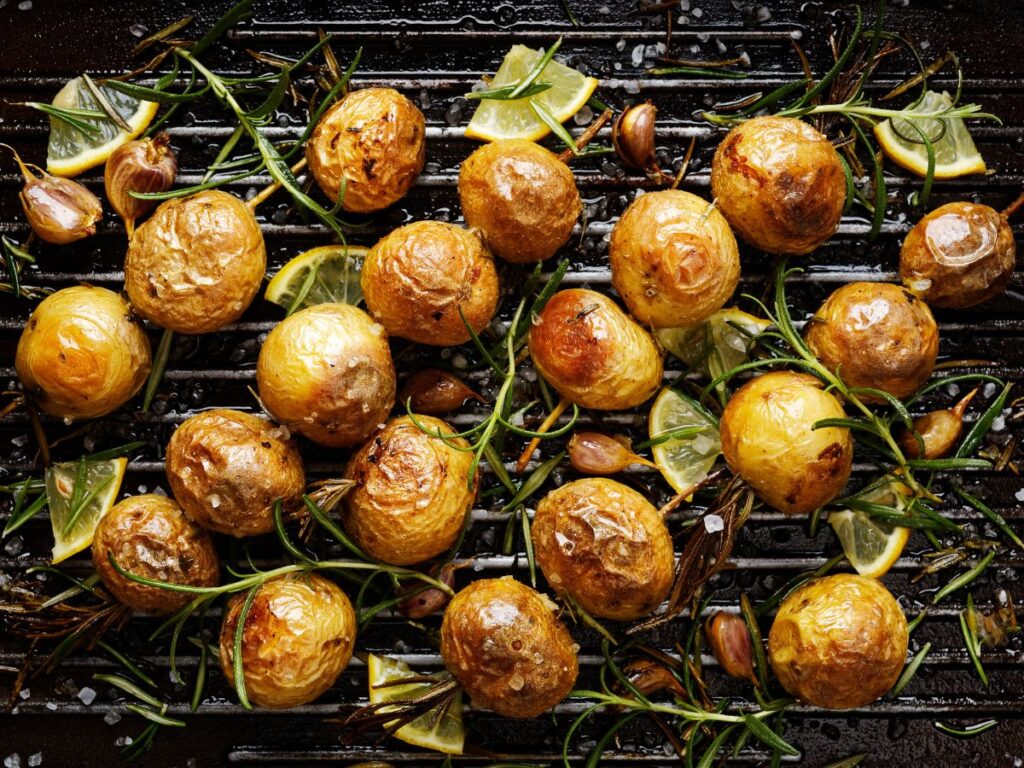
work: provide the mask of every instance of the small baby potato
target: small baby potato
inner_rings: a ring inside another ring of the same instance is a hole
[[[348,597],[336,584],[315,573],[286,575],[267,581],[259,587],[246,617],[242,633],[241,656],[247,696],[254,704],[270,709],[288,709],[313,701],[330,688],[351,660],[357,629],[356,617]],[[229,684],[234,685],[234,641],[245,592],[233,597],[226,609],[219,640],[221,669]]]
[[[839,155],[826,137],[801,119],[770,117],[753,118],[730,130],[714,154],[711,176],[712,195],[731,227],[747,242],[768,253],[800,255],[813,251],[831,237],[839,226],[846,196],[846,178]]]
[[[190,518],[209,530],[238,537],[267,533],[274,529],[273,512],[274,502],[280,498],[286,510],[300,503],[305,487],[304,470],[297,446],[287,435],[287,430],[261,417],[233,410],[217,409],[200,413],[185,420],[172,435],[166,452],[166,472],[174,496]]]
[[[824,391],[820,382],[811,375],[781,371],[764,374],[744,384],[729,400],[721,420],[721,439],[723,453],[731,470],[744,479],[768,505],[787,514],[806,514],[829,502],[843,489],[851,472],[853,448],[849,429],[838,427],[812,428],[815,422],[828,418],[843,418],[845,414],[838,400],[831,394]]]
[[[15,358],[15,367],[27,394],[48,414],[65,418],[95,418],[109,414],[132,398],[146,382],[151,366],[151,353],[149,341],[126,301],[118,294],[104,288],[82,285],[59,290],[43,300],[33,311],[19,340]]]
[[[520,139],[507,139],[484,144],[463,162],[459,177],[459,196],[467,228],[476,232],[496,255],[511,263],[532,263],[549,259],[568,241],[582,208],[572,172],[555,154],[534,142]]]
[[[562,396],[583,407],[601,410],[621,410],[635,407],[650,398],[660,385],[663,371],[662,357],[649,333],[632,320],[609,298],[592,290],[568,289],[555,293],[535,320],[529,332],[529,349],[536,369]]]
[[[504,717],[520,719],[536,717],[560,703],[573,687],[578,673],[578,648],[563,622],[556,616],[557,606],[546,597],[508,576],[502,578],[477,580],[456,594],[446,609],[441,630],[441,655],[445,665],[472,700],[475,706],[490,710]]]
[[[878,389],[902,399],[916,391],[932,375],[938,352],[938,327],[927,305],[904,288],[890,283],[855,282],[841,286],[826,299],[808,325],[805,335],[808,346],[824,365],[839,376],[850,386]],[[865,399],[877,401],[881,399],[865,395]]]
[[[406,97],[391,88],[367,88],[352,92],[323,115],[307,141],[305,152],[310,171],[326,195],[335,203],[344,187],[343,209],[361,213],[385,209],[405,196],[422,170],[425,158],[425,120],[421,111]]]
[[[714,206],[696,195],[676,190],[665,190],[641,195],[626,210],[613,229],[609,249],[613,285],[639,323],[659,328],[695,325],[707,319],[731,297],[739,281],[740,264],[736,240],[724,217]]]
[[[661,515],[641,494],[620,483],[606,478],[590,478],[574,481],[551,492],[538,504],[532,527],[532,538],[537,562],[553,590],[570,597],[593,616],[621,621],[637,619],[650,613],[662,603],[671,587],[674,571],[673,543]]]
[[[790,594],[782,603],[770,631],[768,645],[771,667],[785,690],[802,701],[828,709],[847,709],[866,705],[885,695],[895,683],[902,671],[908,648],[908,625],[902,609],[889,591],[877,580],[853,574],[835,574],[809,582]]]
[[[110,562],[111,555],[120,568],[130,574],[153,580],[196,587],[213,587],[219,583],[219,560],[210,534],[187,517],[176,502],[164,496],[153,494],[146,494],[127,498],[116,505],[99,521],[92,545],[93,565],[107,590],[118,600],[136,611],[154,615],[168,615],[178,610],[195,597],[191,594],[140,584],[119,573]]]
[[[379,433],[370,439],[349,461],[343,477],[356,483],[343,501],[342,524],[346,531],[365,552],[375,559],[395,565],[408,565],[420,563],[441,554],[454,544],[476,497],[477,476],[469,477],[474,454],[450,446],[470,447],[462,438],[447,437],[448,444],[434,434],[450,436],[456,431],[442,420],[422,415],[415,419],[429,434],[423,431],[407,416],[394,419]]]
[[[209,190],[181,199],[172,199],[161,204],[150,218],[136,230],[130,242],[125,263],[125,287],[134,308],[140,315],[166,329],[186,334],[207,333],[237,320],[249,306],[259,290],[266,269],[266,255],[263,235],[251,209],[236,197],[220,190]]]
[[[260,352],[257,365],[257,381],[260,399],[276,420],[317,443],[332,447],[347,447],[361,443],[385,421],[395,401],[396,377],[385,330],[359,309],[349,305],[328,303],[309,307],[286,318],[270,332]]]

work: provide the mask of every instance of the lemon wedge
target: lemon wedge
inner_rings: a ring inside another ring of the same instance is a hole
[[[264,295],[267,300],[283,307],[290,313],[309,306],[324,303],[343,303],[355,305],[361,301],[360,268],[368,249],[361,246],[328,245],[315,248],[298,255],[285,264],[269,283]]]
[[[721,451],[721,443],[717,426],[714,421],[696,402],[667,387],[659,393],[649,413],[649,435],[652,441],[684,428],[699,427],[700,431],[689,437],[675,438],[656,443],[651,448],[654,461],[671,487],[678,493],[683,493],[707,477]]]
[[[910,528],[889,525],[872,519],[868,514],[859,510],[845,509],[829,513],[828,521],[839,539],[847,559],[860,575],[872,578],[879,578],[887,572],[901,555],[910,535]],[[903,486],[896,483],[890,483],[870,493],[864,495],[863,499],[872,503],[904,509],[906,505],[906,499],[902,492]]]
[[[45,480],[48,507],[54,538],[53,557],[52,562],[56,564],[83,550],[92,543],[97,525],[114,504],[120,490],[128,460],[122,457],[104,461],[90,461],[55,463],[46,469]]]

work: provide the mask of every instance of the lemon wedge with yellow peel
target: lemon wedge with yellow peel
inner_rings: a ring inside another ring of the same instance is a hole
[[[285,308],[290,313],[302,308],[324,303],[343,303],[355,305],[361,302],[360,269],[368,249],[362,246],[329,245],[315,248],[298,255],[285,264],[269,283],[264,295],[266,299]]]
[[[845,509],[829,513],[828,521],[839,539],[847,559],[860,575],[872,578],[879,578],[887,572],[901,555],[910,535],[910,528],[890,525],[875,520],[864,511],[853,509]],[[863,501],[896,508],[900,510],[905,509],[906,499],[902,492],[906,487],[895,483],[890,483],[863,496]]]
[[[654,442],[651,448],[654,461],[671,487],[678,493],[684,493],[707,477],[721,451],[721,443],[717,425],[712,417],[693,400],[666,386],[659,394],[649,412],[649,437]],[[663,439],[687,428],[699,428],[695,434],[675,438]]]
[[[45,475],[46,495],[54,538],[53,557],[52,562],[56,564],[83,550],[92,543],[97,525],[115,503],[122,483],[128,459],[122,457],[103,461],[89,461],[56,463],[47,468]]]

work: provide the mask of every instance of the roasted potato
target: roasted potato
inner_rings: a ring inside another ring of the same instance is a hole
[[[1012,229],[1006,216],[985,205],[966,202],[953,202],[935,209],[917,223],[905,238],[900,255],[900,276],[906,288],[930,305],[947,308],[966,308],[989,300],[1006,289],[1016,262],[1016,247]]]
[[[665,598],[672,584],[674,568],[673,543],[661,515],[641,494],[620,483],[606,478],[588,478],[569,483],[551,492],[538,503],[532,527],[532,538],[536,560],[552,589],[573,599],[591,615],[622,621],[633,620],[651,613]]]
[[[613,229],[609,249],[613,285],[639,323],[656,327],[677,327],[699,324],[724,305],[734,292],[740,275],[740,266],[737,243],[724,217],[714,206],[696,195],[676,190],[666,190],[640,195],[626,210]]]
[[[663,371],[662,357],[648,332],[635,323],[608,297],[590,290],[570,288],[554,294],[534,321],[529,333],[529,348],[535,368],[562,396],[583,407],[601,410],[620,410],[635,407],[650,398],[660,385]]]
[[[447,443],[435,434],[450,436],[456,432],[441,419],[420,415],[415,420],[432,434],[424,433],[407,415],[394,419],[379,433],[373,437],[350,459],[343,476],[355,484],[343,501],[342,524],[346,531],[365,552],[375,559],[395,565],[408,565],[419,563],[441,554],[455,543],[476,496],[476,476],[469,477],[474,454],[450,446],[470,447],[464,439],[447,437]]]
[[[242,633],[241,656],[247,696],[255,704],[270,709],[287,709],[313,701],[332,686],[351,659],[357,632],[356,616],[348,597],[336,584],[315,573],[285,575],[268,581],[259,587],[246,617]],[[244,592],[233,597],[226,609],[220,635],[220,661],[222,671],[230,684],[234,684],[234,642],[239,616],[245,597]]]
[[[272,330],[261,348],[257,365],[257,385],[262,402],[275,419],[317,443],[333,447],[346,447],[359,444],[385,422],[395,401],[396,377],[385,330],[361,310],[345,304],[320,304],[300,311],[288,317]]]
[[[807,327],[805,336],[808,346],[824,365],[843,379],[849,386],[878,389],[902,399],[916,391],[930,376],[934,369],[938,352],[938,327],[926,304],[902,287],[890,283],[855,282],[844,285],[833,292],[817,311]],[[882,398],[866,396],[870,401]]]
[[[208,532],[189,519],[174,500],[155,494],[146,494],[127,498],[117,504],[99,520],[92,545],[93,566],[107,589],[118,600],[136,611],[157,615],[168,615],[178,610],[193,599],[194,595],[137,583],[118,572],[110,562],[111,555],[122,570],[137,576],[169,583],[200,587],[215,587],[219,580],[219,562],[213,542]]]
[[[577,646],[562,621],[556,616],[557,606],[539,593],[507,576],[502,578],[477,580],[458,592],[446,609],[441,630],[441,654],[445,665],[475,704],[508,718],[529,718],[538,716],[562,701],[574,685],[578,671]]]
[[[250,305],[260,287],[266,269],[266,255],[263,235],[251,209],[236,197],[220,190],[208,190],[186,198],[169,200],[161,204],[150,218],[136,230],[130,242],[125,263],[125,288],[133,306],[140,315],[162,327],[179,333],[196,334],[210,332],[238,319]]]
[[[711,175],[712,195],[731,227],[748,243],[768,253],[801,255],[813,251],[834,234],[839,225],[846,196],[845,174],[838,154],[829,140],[809,124],[797,118],[755,117],[732,129],[721,142],[714,156]]]
[[[550,259],[568,240],[583,207],[572,172],[555,154],[532,141],[509,138],[484,144],[463,162],[459,177],[459,197],[467,227],[478,234],[496,255],[511,263],[530,263]]]
[[[149,340],[128,305],[120,295],[104,288],[82,285],[59,290],[44,299],[33,311],[18,342],[14,366],[26,392],[46,413],[65,418],[94,418],[109,414],[133,397],[145,383],[151,367],[151,353]]]
[[[361,285],[368,312],[392,334],[420,343],[441,346],[461,344],[471,339],[466,323],[477,333],[489,324],[497,308],[499,288],[497,274],[491,254],[479,239],[466,229],[442,222],[424,221],[400,227],[377,242],[365,257],[361,274]]]
[[[770,631],[768,645],[771,667],[785,690],[804,702],[828,709],[846,709],[865,705],[883,696],[892,688],[904,667],[908,647],[908,625],[902,610],[892,594],[877,580],[853,574],[835,574],[811,581],[790,594],[781,604]]]
[[[369,88],[351,92],[322,116],[306,144],[305,154],[310,171],[327,196],[334,202],[344,188],[343,208],[348,211],[363,213],[384,209],[405,196],[422,170],[425,158],[425,120],[421,111],[406,97],[391,88]]]
[[[748,382],[732,395],[721,418],[721,439],[723,453],[731,470],[744,479],[768,505],[788,514],[809,513],[832,500],[843,489],[851,473],[853,448],[849,429],[838,427],[813,428],[814,423],[822,419],[845,417],[844,409],[833,395],[824,391],[820,382],[811,375],[782,371],[764,374]]]
[[[197,414],[184,421],[173,434],[167,448],[165,465],[168,479],[175,498],[191,519],[210,530],[238,537],[267,533],[274,529],[273,506],[279,498],[287,509],[299,504],[305,488],[305,474],[297,446],[288,436],[287,430],[263,418],[234,410],[216,409]]]

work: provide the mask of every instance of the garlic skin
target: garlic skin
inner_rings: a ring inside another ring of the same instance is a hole
[[[61,245],[95,234],[96,224],[102,216],[102,205],[99,199],[83,185],[70,179],[53,176],[37,166],[24,163],[13,148],[8,147],[12,152],[26,183],[19,195],[26,218],[36,235],[45,242]],[[35,168],[41,175],[35,176],[29,168]]]
[[[650,100],[630,106],[620,114],[613,127],[613,145],[620,159],[629,167],[650,172],[658,172],[655,150],[655,129],[657,109]]]
[[[170,136],[165,131],[151,139],[130,141],[115,149],[107,161],[104,174],[105,189],[110,204],[124,221],[129,239],[133,234],[136,220],[154,208],[157,201],[133,197],[130,192],[145,193],[163,192],[170,189],[174,182],[177,170],[177,158],[170,146]]]

